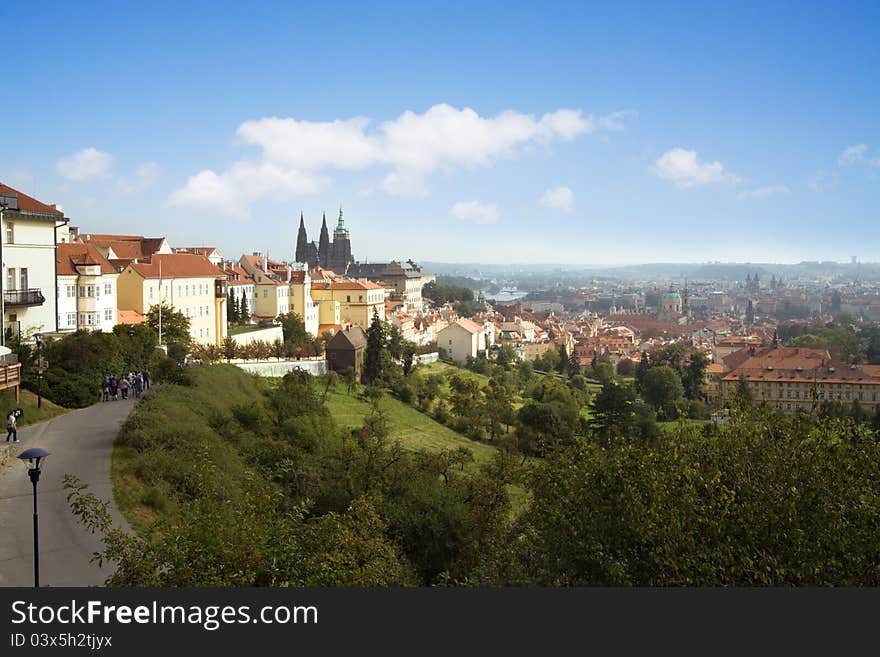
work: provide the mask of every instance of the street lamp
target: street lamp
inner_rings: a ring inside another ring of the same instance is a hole
[[[34,447],[26,450],[17,457],[25,463],[28,470],[28,474],[33,486],[33,499],[34,503],[33,520],[34,542],[34,584],[35,588],[39,588],[39,550],[38,527],[37,494],[37,486],[41,473],[41,465],[49,454],[46,450]]]
[[[43,371],[42,356],[43,337],[41,333],[36,333],[34,337],[35,339],[37,350],[37,362],[38,384],[38,408],[42,408],[42,373]]]

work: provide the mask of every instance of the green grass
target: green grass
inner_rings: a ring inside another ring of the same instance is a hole
[[[50,419],[69,411],[69,409],[63,408],[44,398],[42,402],[42,408],[37,408],[37,395],[25,389],[21,389],[19,402],[15,401],[14,391],[10,389],[0,391],[0,407],[4,417],[14,408],[20,408],[24,411],[24,415],[16,421],[18,426],[25,426]]]
[[[474,461],[466,466],[466,470],[474,471],[492,459],[497,447],[474,441],[439,423],[429,416],[391,396],[387,392],[379,401],[380,408],[387,416],[391,440],[398,440],[404,449],[434,451],[464,447],[473,453]],[[325,403],[340,428],[355,428],[362,425],[365,417],[372,412],[368,402],[360,398],[354,390],[349,395],[345,384],[340,384],[330,389]],[[509,485],[507,489],[511,503],[511,513],[515,518],[530,505],[531,493],[519,485]],[[453,370],[481,376],[453,366],[446,366]]]
[[[444,449],[454,449],[461,446],[466,447],[474,453],[474,465],[478,466],[491,460],[495,447],[468,439],[451,429],[437,422],[432,418],[386,393],[380,401],[380,408],[387,416],[391,440],[398,440],[405,449],[437,451]],[[350,396],[344,383],[330,389],[326,400],[326,404],[338,426],[347,429],[361,426],[365,417],[371,413],[370,404],[356,395],[354,390]]]
[[[441,374],[448,378],[456,374],[476,380],[481,387],[488,385],[489,377],[456,365],[440,361],[437,362],[419,366],[419,371],[423,374]],[[443,392],[448,394],[448,384],[444,384]]]

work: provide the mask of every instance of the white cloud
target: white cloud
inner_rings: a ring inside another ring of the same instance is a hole
[[[654,170],[660,178],[671,181],[681,188],[689,188],[702,185],[722,182],[735,183],[741,182],[741,177],[725,171],[724,165],[719,161],[700,163],[697,151],[677,147],[666,152],[656,160]]]
[[[152,186],[158,178],[160,173],[160,167],[154,162],[148,162],[138,165],[131,179],[123,177],[118,180],[118,185],[121,191],[128,193],[142,191]]]
[[[211,170],[204,170],[189,178],[185,186],[172,193],[168,200],[171,205],[191,207],[213,211],[243,219],[250,216],[250,203],[262,198],[271,198],[282,200],[295,196],[317,193],[326,187],[328,180],[293,169],[285,169],[272,164],[242,161],[234,164],[229,170],[218,174]]]
[[[114,158],[110,154],[98,150],[92,147],[88,147],[81,150],[76,153],[58,160],[56,164],[57,171],[68,180],[79,181],[106,176],[109,172]]]
[[[358,170],[376,166],[387,168],[380,186],[387,193],[399,196],[425,196],[429,194],[428,178],[436,172],[492,166],[498,159],[515,157],[523,147],[533,144],[549,144],[555,141],[570,141],[580,136],[600,131],[622,130],[626,113],[618,112],[603,116],[584,115],[581,110],[561,109],[537,117],[513,111],[505,111],[493,117],[483,117],[471,108],[458,108],[445,104],[437,104],[420,114],[408,111],[371,129],[370,121],[363,117],[317,122],[275,117],[246,121],[239,126],[236,135],[241,142],[260,149],[255,158],[240,160],[230,169],[220,174],[208,169],[190,178],[186,186],[171,196],[183,204],[189,199],[207,200],[206,188],[189,190],[190,185],[205,183],[204,173],[211,173],[220,180],[227,179],[235,167],[248,166],[257,171],[272,172],[266,180],[248,180],[269,195],[280,172],[311,181],[322,179],[319,174],[329,169]],[[215,188],[219,205],[225,205],[223,197]]]
[[[759,199],[768,197],[777,194],[787,194],[791,191],[788,186],[779,184],[757,188],[741,192],[738,196],[739,199]]]
[[[841,154],[838,159],[838,164],[841,166],[848,166],[863,162],[866,160],[866,155],[868,148],[866,144],[859,144],[847,147]]]
[[[451,209],[451,215],[460,220],[480,224],[494,224],[498,223],[499,217],[498,207],[494,204],[484,203],[475,200],[473,201],[461,201],[454,204]]]
[[[570,212],[574,206],[574,196],[571,189],[561,185],[560,187],[550,188],[540,197],[539,202],[543,205],[549,208],[561,210],[565,212]]]

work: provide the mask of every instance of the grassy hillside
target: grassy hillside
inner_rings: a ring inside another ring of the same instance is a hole
[[[20,400],[16,402],[13,390],[9,389],[0,392],[0,410],[4,418],[11,409],[20,408],[24,411],[24,415],[18,420],[18,426],[25,426],[46,420],[64,413],[70,410],[55,404],[47,399],[43,398],[42,403],[42,408],[37,407],[37,395],[29,391],[22,389],[20,393]]]
[[[266,408],[265,381],[253,376],[233,365],[210,365],[188,367],[193,386],[158,385],[151,389],[151,394],[140,402],[124,424],[114,447],[112,473],[114,497],[123,514],[134,527],[143,527],[165,512],[173,514],[174,496],[168,494],[171,488],[210,489],[220,487],[227,491],[234,491],[249,475],[242,462],[236,445],[225,439],[212,427],[221,418],[239,414],[246,415],[249,409],[262,409]]]
[[[429,416],[387,394],[379,402],[381,410],[386,413],[392,440],[399,440],[404,449],[434,451],[464,447],[471,450],[475,460],[466,467],[474,470],[491,460],[497,448],[491,445],[474,441],[439,423]],[[346,385],[340,384],[331,388],[327,396],[326,405],[337,424],[343,428],[354,428],[363,424],[363,420],[371,411],[370,405],[354,391],[349,395]],[[521,486],[510,485],[506,488],[510,498],[513,515],[517,515],[526,509],[530,502],[530,493]],[[483,376],[462,369],[440,363],[454,372],[460,372],[477,377]]]
[[[392,440],[399,440],[404,448],[414,450],[421,449],[437,451],[465,446],[473,452],[476,466],[490,461],[495,450],[492,446],[470,440],[438,422],[414,408],[386,394],[379,402],[381,410],[387,414]],[[337,424],[343,428],[354,428],[360,426],[365,418],[371,411],[369,403],[353,393],[349,396],[346,385],[338,385],[329,391],[326,404]]]

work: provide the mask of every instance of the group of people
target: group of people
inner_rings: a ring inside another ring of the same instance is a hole
[[[118,400],[120,397],[127,400],[130,390],[135,398],[139,398],[145,390],[148,390],[150,386],[150,378],[147,370],[131,372],[117,376],[111,373],[106,375],[102,381],[102,401]]]

